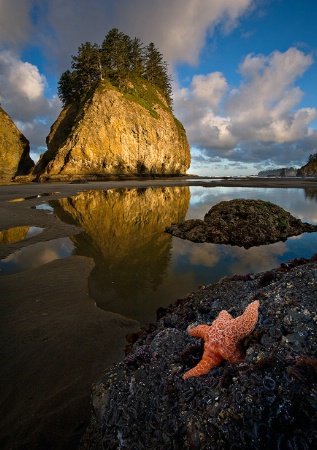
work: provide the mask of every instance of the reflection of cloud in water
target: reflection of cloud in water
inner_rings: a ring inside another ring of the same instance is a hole
[[[274,203],[283,208],[295,217],[305,222],[317,224],[317,210],[316,206],[317,190],[316,190],[316,198],[312,195],[308,196],[304,189],[299,189],[259,188],[215,187],[216,188],[191,187],[191,198],[190,202],[191,208],[188,212],[186,219],[191,219],[193,218],[202,219],[212,206],[223,201],[227,201],[240,198],[268,201]]]
[[[283,242],[278,242],[267,246],[253,247],[247,250],[240,247],[230,247],[230,257],[231,259],[230,270],[232,274],[244,274],[252,272],[258,272],[265,271],[271,268],[279,265],[279,257],[287,252],[287,245]]]
[[[71,255],[74,250],[74,246],[70,238],[61,238],[49,241],[37,243],[23,248],[10,255],[6,258],[0,261],[0,274],[3,275],[20,272],[26,270],[38,267],[57,259],[62,259]]]
[[[201,265],[207,267],[212,267],[216,265],[220,259],[220,255],[219,246],[213,245],[214,244],[195,243],[188,241],[184,241],[173,237],[174,254],[176,258],[186,255],[189,261],[193,265]]]

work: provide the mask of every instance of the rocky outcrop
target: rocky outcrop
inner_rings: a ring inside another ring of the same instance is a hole
[[[167,227],[165,231],[177,237],[190,240],[194,242],[207,242],[211,243],[235,245],[247,248],[285,240],[289,237],[301,234],[305,232],[317,232],[317,225],[305,223],[293,216],[282,208],[270,202],[259,200],[254,200],[236,199],[238,200],[224,201],[212,207],[205,215],[204,220],[192,219]]]
[[[48,149],[35,167],[34,173],[40,180],[51,179],[73,179],[80,176],[88,178],[116,175],[176,175],[186,173],[190,163],[190,151],[184,128],[175,118],[163,97],[156,91],[154,87],[144,81],[141,94],[134,96],[122,93],[105,81],[91,95],[87,100],[66,106],[53,126],[47,140]]]
[[[149,326],[139,338],[124,361],[106,370],[94,386],[92,398],[93,415],[91,425],[82,439],[81,450],[145,448],[149,450],[190,449],[210,450],[217,449],[312,449],[316,440],[317,401],[316,394],[317,360],[315,301],[317,293],[317,265],[316,256],[310,261],[302,259],[291,262],[269,272],[233,277],[202,288],[177,301],[166,310],[159,311],[161,316],[155,324]],[[255,330],[240,343],[245,356],[243,361],[231,364],[227,361],[212,369],[208,374],[183,380],[183,374],[201,360],[203,341],[188,335],[188,326],[212,323],[222,309],[228,310],[235,318],[255,299],[260,301],[259,318]]]
[[[312,159],[312,160],[302,167],[297,171],[297,176],[312,176],[316,177],[317,175],[317,159]]]
[[[30,149],[29,142],[25,137],[18,129],[8,114],[0,107],[0,180],[11,180],[13,177],[21,175],[27,175],[31,170],[34,165],[34,163],[29,154]]]

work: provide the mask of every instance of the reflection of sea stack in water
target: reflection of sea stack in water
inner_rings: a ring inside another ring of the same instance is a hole
[[[143,301],[146,305],[147,299],[143,292],[149,287],[156,289],[161,283],[167,268],[170,256],[171,246],[171,237],[163,232],[167,222],[183,220],[188,208],[190,197],[189,187],[168,187],[164,188],[114,189],[104,191],[84,192],[70,199],[61,199],[53,202],[55,212],[63,221],[75,223],[85,229],[86,233],[73,237],[79,254],[93,257],[96,265],[91,275],[89,282],[92,297],[97,301],[98,306],[136,318],[136,311],[141,309],[136,303]],[[90,245],[85,245],[88,239]]]

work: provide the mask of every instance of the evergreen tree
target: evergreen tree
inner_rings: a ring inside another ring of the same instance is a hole
[[[72,56],[72,67],[77,74],[76,79],[77,83],[76,88],[80,95],[85,92],[92,88],[101,77],[100,62],[99,46],[96,44],[91,44],[89,41],[79,47],[77,56]]]
[[[143,46],[139,38],[134,38],[131,42],[129,54],[130,69],[131,71],[134,75],[142,77],[144,73],[144,51]]]
[[[58,83],[58,95],[60,99],[64,106],[69,102],[74,100],[76,96],[75,79],[75,74],[67,70],[62,74]]]
[[[96,87],[102,78],[107,78],[114,84],[118,86],[122,89],[127,86],[127,81],[131,76],[143,77],[158,88],[166,98],[169,105],[171,106],[172,98],[171,80],[167,68],[167,64],[163,59],[162,54],[158,51],[153,43],[144,48],[139,38],[132,39],[124,33],[120,32],[117,28],[112,28],[105,37],[103,42],[101,48],[96,44],[87,43],[80,45],[77,56],[72,56],[71,71],[68,70],[62,74],[58,84],[58,95],[64,105],[69,102],[79,98],[89,90]]]
[[[105,75],[112,79],[121,85],[123,80],[126,78],[129,71],[130,62],[129,61],[129,56],[131,45],[131,41],[130,37],[121,32],[116,28],[114,28],[108,32],[102,44],[101,53],[101,62]]]
[[[163,59],[162,54],[158,51],[153,43],[151,43],[146,47],[145,56],[145,71],[144,76],[148,81],[156,86],[161,89],[167,100],[169,105],[173,104],[171,96],[172,92],[171,85],[171,79],[168,74],[167,63]]]

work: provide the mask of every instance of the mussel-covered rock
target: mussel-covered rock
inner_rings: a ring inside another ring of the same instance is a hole
[[[194,242],[204,242],[235,245],[247,248],[254,246],[258,246],[285,240],[289,237],[301,234],[305,232],[317,232],[317,225],[307,224],[296,218],[279,206],[267,201],[257,200],[235,199],[237,200],[225,201],[221,202],[213,206],[204,216],[204,220],[192,219],[167,227],[165,231],[177,237],[190,240]]]
[[[268,272],[250,276],[226,278],[212,285],[206,286],[176,302],[164,311],[160,311],[160,319],[146,329],[138,338],[124,361],[106,370],[98,382],[94,385],[92,398],[93,412],[92,422],[81,442],[81,449],[161,449],[197,450],[218,449],[313,449],[317,438],[317,359],[317,320],[316,309],[317,287],[317,256],[310,260],[298,259]],[[201,359],[203,342],[187,333],[188,326],[200,324],[211,324],[221,310],[226,309],[234,317],[240,315],[248,304],[256,299],[260,301],[259,320],[253,332],[240,343],[246,356],[243,361],[233,364],[225,361],[205,375],[183,381],[182,375],[197,363]]]

